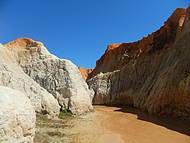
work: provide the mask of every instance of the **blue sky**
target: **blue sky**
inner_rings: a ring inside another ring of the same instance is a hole
[[[86,67],[86,68],[95,66],[95,62],[104,52],[108,44],[112,43],[129,42],[138,40],[162,26],[167,19],[177,7],[187,7],[190,0],[0,0],[0,42],[5,43],[20,37],[28,37],[43,42],[48,49],[54,54],[61,58],[69,59],[79,66]]]

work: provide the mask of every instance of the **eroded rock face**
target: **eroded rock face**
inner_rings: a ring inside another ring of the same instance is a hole
[[[28,75],[42,87],[46,89],[50,93],[57,99],[63,110],[68,109],[74,114],[81,114],[89,111],[93,109],[91,99],[93,95],[93,91],[89,90],[88,86],[82,77],[77,67],[70,60],[60,59],[53,55],[49,53],[42,43],[34,41],[33,39],[24,39],[18,39],[5,45],[14,55],[16,57],[17,61],[27,75]]]
[[[109,46],[104,55],[97,62],[96,69],[88,76],[88,83],[90,87],[94,89],[95,93],[94,104],[121,105],[128,105],[136,107],[146,111],[150,113],[162,115],[164,114],[177,116],[190,117],[190,97],[189,92],[190,86],[190,55],[190,9],[177,9],[160,30],[157,31],[137,42],[131,43],[116,44]]]
[[[25,94],[31,101],[32,104],[36,112],[39,113],[47,114],[50,117],[54,117],[58,115],[59,113],[60,108],[58,103],[56,99],[49,93],[26,74],[25,74],[23,70],[18,64],[17,60],[12,52],[10,52],[10,50],[5,47],[1,45],[0,48],[0,85],[10,87],[10,88],[18,90]]]
[[[93,70],[94,69],[87,69],[80,67],[79,66],[79,70],[83,78],[86,80],[88,76]]]
[[[30,100],[27,97],[27,96],[20,92],[9,88],[0,86],[0,142],[5,143],[32,143],[33,141],[34,136],[35,132],[35,127],[36,117],[34,109],[31,104]]]
[[[119,70],[125,66],[132,60],[138,59],[138,57],[142,56],[148,53],[159,51],[162,49],[166,49],[172,46],[174,43],[176,39],[176,35],[181,32],[181,30],[184,20],[185,16],[185,9],[180,9],[179,7],[172,15],[159,30],[136,42],[130,43],[112,44],[107,47],[107,49],[101,58],[96,62],[96,66],[92,73],[90,74],[88,78],[90,78],[102,72],[102,73],[111,72],[117,70]]]

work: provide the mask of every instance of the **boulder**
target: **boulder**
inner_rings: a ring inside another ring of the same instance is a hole
[[[5,143],[32,143],[35,133],[35,126],[36,118],[35,111],[30,101],[27,97],[27,96],[20,92],[16,90],[11,89],[7,87],[0,86],[0,142]]]

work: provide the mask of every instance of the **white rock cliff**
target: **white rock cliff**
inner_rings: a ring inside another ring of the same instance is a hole
[[[11,42],[4,46],[11,51],[18,63],[26,74],[28,75],[42,87],[52,94],[57,99],[63,110],[70,110],[74,114],[79,115],[89,111],[93,109],[92,105],[91,100],[93,96],[93,91],[89,90],[88,86],[85,81],[82,77],[77,66],[72,63],[71,61],[63,59],[59,59],[59,58],[49,53],[48,51],[41,42],[33,41],[35,40],[25,38],[21,38]]]
[[[6,87],[0,86],[0,142],[5,143],[32,143],[35,132],[35,126],[36,118],[34,109],[31,104],[30,100],[27,97],[27,96],[20,92]]]
[[[24,72],[20,66],[18,64],[14,56],[6,47],[2,46],[0,46],[0,85],[2,86],[6,86],[20,91],[26,95],[31,101],[34,108],[37,113],[41,113],[49,115],[50,117],[54,117],[58,115],[60,107],[59,107],[58,103],[55,98],[38,84],[33,80],[26,74]]]

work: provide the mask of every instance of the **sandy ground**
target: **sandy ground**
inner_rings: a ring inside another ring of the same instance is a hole
[[[190,125],[189,121],[184,121],[186,120],[181,121],[172,119],[173,120],[165,119],[159,119],[155,117],[152,117],[142,113],[137,110],[125,108],[125,109],[115,107],[95,106],[95,112],[86,115],[76,119],[77,118],[70,119],[65,124],[65,128],[57,129],[59,134],[64,136],[56,136],[56,140],[51,140],[50,138],[45,142],[37,142],[40,143],[60,143],[64,142],[73,143],[190,143]],[[47,127],[45,130],[47,131]]]

